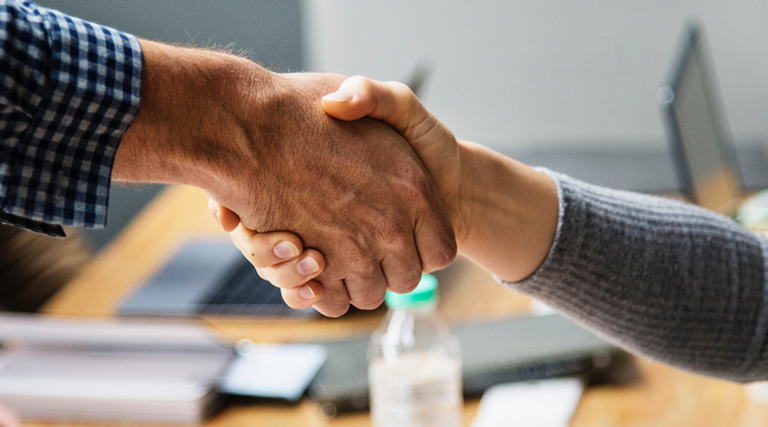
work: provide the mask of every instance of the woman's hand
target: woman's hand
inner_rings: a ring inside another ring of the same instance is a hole
[[[345,121],[351,121],[366,117],[380,120],[395,129],[414,149],[435,183],[451,220],[458,245],[466,236],[466,212],[461,211],[466,205],[462,203],[463,180],[461,150],[458,142],[451,131],[424,107],[408,86],[398,82],[379,82],[360,76],[355,76],[345,80],[336,92],[322,97],[322,107],[327,114]]]
[[[338,91],[322,98],[323,109],[332,116],[347,121],[368,117],[380,120],[392,127],[405,138],[414,149],[435,183],[453,225],[459,252],[505,281],[514,282],[524,279],[534,273],[547,257],[555,237],[559,214],[559,204],[556,186],[545,174],[478,144],[456,140],[451,131],[426,109],[406,85],[395,82],[377,82],[358,75],[344,81]]]
[[[287,305],[296,309],[305,309],[315,304],[323,295],[323,287],[318,281],[313,279],[321,273],[325,266],[324,256],[314,249],[304,249],[300,238],[293,233],[280,231],[265,233],[258,233],[244,227],[237,216],[233,212],[212,200],[209,200],[209,209],[225,231],[229,233],[234,244],[254,266],[259,275],[281,289],[282,296]]]
[[[22,427],[21,423],[15,415],[10,411],[4,407],[0,406],[0,427]]]

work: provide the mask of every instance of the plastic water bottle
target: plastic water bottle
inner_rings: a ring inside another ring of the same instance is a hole
[[[461,426],[463,403],[462,394],[461,356],[458,341],[443,322],[436,315],[435,310],[437,303],[437,279],[433,276],[425,274],[416,289],[408,294],[387,293],[385,301],[389,311],[381,326],[372,336],[368,352],[371,414],[374,427],[419,427],[423,426],[448,427]]]

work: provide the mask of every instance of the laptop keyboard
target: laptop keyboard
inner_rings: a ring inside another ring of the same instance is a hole
[[[301,310],[296,310],[287,306],[282,299],[280,289],[259,277],[254,268],[247,260],[243,259],[232,270],[232,274],[222,281],[221,285],[215,288],[200,307],[200,314],[252,316],[307,317],[316,313],[313,309]]]

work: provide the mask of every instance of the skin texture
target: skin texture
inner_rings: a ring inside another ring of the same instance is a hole
[[[284,229],[302,237],[293,244],[303,252],[305,247],[316,249],[318,268],[315,307],[326,316],[340,316],[351,304],[363,309],[376,308],[383,300],[386,288],[405,293],[417,285],[421,271],[446,267],[457,254],[453,230],[438,193],[415,152],[399,134],[381,122],[369,119],[350,122],[335,120],[322,111],[319,97],[337,88],[344,76],[312,74],[281,75],[272,73],[244,59],[221,53],[184,49],[141,40],[144,56],[141,108],[118,148],[112,178],[127,181],[182,183],[201,187],[245,229],[261,233]],[[252,262],[257,261],[240,238],[234,242]]]
[[[21,423],[15,415],[0,405],[0,427],[22,427]]]
[[[347,79],[335,93],[323,98],[323,108],[330,115],[345,120],[355,120],[366,116],[381,120],[396,129],[413,147],[435,181],[455,229],[460,252],[495,275],[510,282],[519,281],[531,275],[544,261],[554,240],[558,218],[558,202],[556,186],[546,175],[478,144],[456,140],[450,130],[425,108],[407,86],[396,82],[381,83],[360,76]]]
[[[411,144],[434,180],[454,227],[460,252],[500,278],[512,282],[519,281],[533,274],[546,258],[554,240],[558,219],[558,199],[555,184],[544,174],[477,144],[457,140],[447,128],[425,109],[409,89],[400,83],[380,83],[358,76],[345,81],[337,91],[323,98],[322,105],[326,113],[343,120],[353,121],[366,116],[380,120],[393,127]],[[277,286],[289,291],[288,298],[295,303],[297,290],[307,281],[292,263],[295,258],[275,259],[272,251],[281,239],[270,235],[249,232],[245,226],[237,224],[233,216],[222,207],[211,202],[211,210],[217,218],[225,218],[221,225],[252,254],[251,258],[262,277],[271,277]],[[306,252],[298,255],[295,259],[310,255],[315,258],[318,254]]]

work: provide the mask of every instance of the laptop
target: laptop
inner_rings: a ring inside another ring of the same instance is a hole
[[[231,242],[200,241],[186,244],[163,268],[123,302],[117,310],[120,315],[191,317],[202,315],[261,317],[309,317],[318,315],[314,309],[296,310],[286,305],[278,288],[258,276],[254,268]]]
[[[710,210],[733,217],[743,197],[742,181],[733,143],[721,109],[714,74],[710,65],[703,32],[699,24],[691,22],[686,29],[677,59],[668,82],[659,89],[658,98],[666,120],[676,168],[684,195],[691,201]]]

